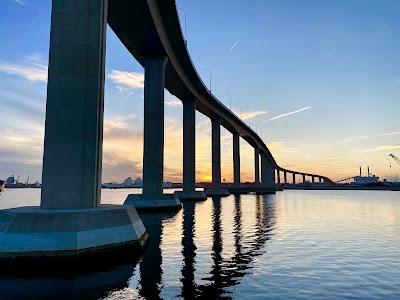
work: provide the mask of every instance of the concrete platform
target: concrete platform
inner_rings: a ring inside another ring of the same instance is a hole
[[[216,196],[219,197],[226,197],[230,195],[229,191],[226,189],[215,190],[209,189],[205,189],[205,194],[210,197]]]
[[[133,205],[137,211],[141,212],[152,211],[158,211],[162,212],[169,211],[176,211],[181,209],[182,205],[177,196],[173,194],[129,194],[123,204],[129,206]]]
[[[192,200],[197,201],[206,200],[207,198],[207,196],[204,191],[185,192],[181,191],[177,191],[174,193],[180,200],[184,201],[185,200]]]
[[[276,192],[276,188],[274,187],[259,187],[244,186],[240,187],[229,187],[228,190],[231,194],[246,194],[250,193],[263,194],[275,194]]]
[[[112,254],[113,247],[120,249],[127,247],[141,252],[148,238],[146,230],[134,207],[117,205],[103,205],[99,208],[83,209],[43,209],[39,207],[24,207],[0,210],[0,261],[19,260],[29,261],[33,259],[55,259],[59,261],[65,258],[69,260],[78,259],[82,256],[92,256],[96,254],[101,254],[104,250]]]

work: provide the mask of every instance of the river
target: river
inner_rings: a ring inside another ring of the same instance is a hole
[[[400,299],[400,193],[393,191],[317,191],[286,190],[275,195],[246,195],[223,198],[211,198],[202,202],[184,202],[184,208],[177,213],[154,214],[140,214],[150,236],[148,245],[139,261],[107,267],[98,266],[95,270],[77,270],[73,273],[58,272],[49,275],[38,270],[21,270],[0,275],[0,299],[190,299],[194,298],[255,299]],[[0,195],[0,209],[39,204],[40,189],[9,189]],[[102,203],[122,204],[128,193],[141,191],[136,189],[108,190],[102,189]]]

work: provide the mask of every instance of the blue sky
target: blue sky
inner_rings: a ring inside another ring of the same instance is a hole
[[[178,0],[177,5],[186,11],[188,48],[199,74],[205,83],[209,85],[209,74],[204,68],[212,72],[212,91],[228,108],[230,94],[232,109],[262,135],[280,165],[294,170],[318,173],[337,179],[358,174],[358,166],[370,167],[372,173],[383,178],[390,178],[388,154],[392,153],[400,157],[400,17],[400,2],[395,0],[279,1],[266,1],[210,0],[196,1]],[[50,25],[51,1],[15,0],[3,0],[0,4],[0,35],[2,39],[0,50],[0,128],[2,139],[0,146],[0,178],[4,179],[12,174],[40,182],[46,93],[46,80]],[[103,181],[121,181],[128,176],[141,177],[142,160],[143,94],[143,69],[127,51],[112,31],[108,29],[107,40]],[[182,128],[182,108],[178,100],[166,93],[166,127],[165,180],[181,181]],[[197,179],[209,179],[211,172],[210,124],[206,118],[198,114],[197,123]],[[232,176],[232,143],[230,134],[223,130],[222,145],[225,154],[222,159],[223,177],[229,181]],[[251,148],[241,141],[243,178],[251,181],[253,174],[253,153]],[[392,162],[392,172],[395,177],[400,174],[400,166]],[[184,24],[184,11],[179,9],[182,25]]]

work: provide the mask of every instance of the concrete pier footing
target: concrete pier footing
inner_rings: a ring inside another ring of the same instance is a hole
[[[45,209],[37,207],[24,207],[0,210],[0,259],[28,260],[41,259],[62,259],[66,257],[70,260],[78,259],[83,255],[100,253],[113,248],[130,247],[142,250],[148,237],[146,230],[137,212],[133,206],[110,205],[103,205],[97,208],[79,209]]]
[[[178,198],[175,194],[129,194],[123,204],[129,206],[133,205],[137,211],[141,212],[146,211],[174,211],[178,210],[182,208],[182,204],[180,202]]]
[[[174,193],[181,201],[190,200],[206,200],[207,198],[207,196],[205,192],[203,191],[193,191],[189,192],[181,191],[177,191]]]
[[[205,194],[210,197],[216,196],[221,197],[225,197],[230,195],[228,189],[205,189]]]

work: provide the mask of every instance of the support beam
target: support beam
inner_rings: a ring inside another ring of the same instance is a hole
[[[287,186],[287,173],[288,172],[284,171],[284,186]]]
[[[199,191],[195,191],[195,124],[195,116],[197,99],[191,100],[182,100],[183,104],[183,192],[174,192],[180,200],[203,200],[208,199],[204,192]]]
[[[164,94],[165,72],[165,67],[167,60],[167,56],[147,56],[144,60],[145,75],[144,98],[144,140],[143,163],[143,190],[142,194],[130,194],[126,199],[124,204],[129,205],[133,205],[139,210],[176,210],[181,208],[182,206],[176,195],[172,194],[163,194],[163,179],[164,157]]]
[[[322,177],[319,177],[319,183],[322,183]]]
[[[307,176],[304,174],[302,174],[303,179],[303,183],[307,182],[306,181],[305,177]]]
[[[261,154],[261,175],[262,187],[268,187],[268,182],[267,167],[268,169],[267,162],[267,158],[265,153],[263,151]]]
[[[278,169],[276,170],[277,176],[277,182],[279,186],[280,184],[280,170]]]
[[[315,176],[311,176],[312,178],[312,183],[315,183]]]
[[[220,138],[220,134],[221,116],[215,116],[211,118],[212,128],[212,189],[205,191],[207,196],[228,196],[229,192],[225,189],[221,189],[221,151]]]
[[[254,164],[255,162],[254,168],[255,174],[254,179],[255,177],[255,185],[256,187],[260,186],[260,169],[259,154],[259,150],[256,146],[256,148],[254,148]]]
[[[239,188],[241,184],[240,177],[240,137],[238,133],[234,133],[233,136],[233,157],[234,177],[234,186],[235,188]]]
[[[294,186],[296,183],[296,173],[292,173],[293,177],[292,182]]]

